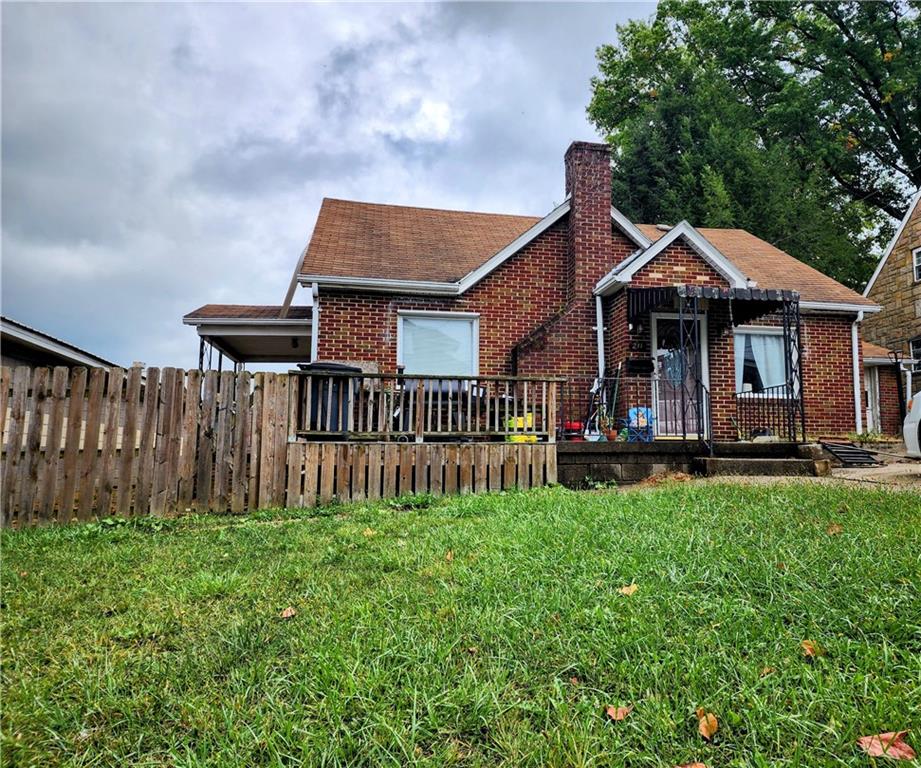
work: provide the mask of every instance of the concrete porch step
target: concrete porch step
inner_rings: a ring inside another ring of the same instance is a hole
[[[823,476],[830,473],[830,465],[827,460],[804,458],[719,457],[698,457],[693,461],[695,472],[708,476],[744,475],[767,476]]]

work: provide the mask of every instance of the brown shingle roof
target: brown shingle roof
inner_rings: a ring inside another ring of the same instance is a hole
[[[323,202],[301,270],[302,274],[449,282],[455,282],[482,264],[540,220],[534,217],[442,210],[347,201],[327,198]]]
[[[888,354],[889,350],[885,347],[865,341],[862,341],[862,354],[864,358],[875,358],[888,359]]]
[[[750,279],[755,280],[760,288],[798,290],[802,300],[809,301],[846,303],[873,306],[872,302],[831,278],[745,230],[734,229],[697,228],[697,230]],[[638,228],[653,241],[657,240],[668,231],[659,229],[656,225],[638,224]]]
[[[301,269],[301,274],[445,282],[456,282],[481,265],[539,221],[538,217],[516,216],[365,203],[326,198],[323,202]],[[699,232],[760,287],[798,290],[803,300],[856,304],[872,306],[873,302],[777,248],[744,230],[699,228]],[[666,233],[654,225],[639,224],[640,230],[654,241]]]
[[[185,320],[198,319],[210,320],[219,319],[274,320],[283,319],[278,316],[281,310],[281,305],[241,305],[219,304],[207,304],[185,315]],[[311,307],[305,306],[291,306],[285,319],[290,320],[307,319],[311,318]]]

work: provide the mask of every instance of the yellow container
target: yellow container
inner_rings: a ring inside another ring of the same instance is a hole
[[[507,420],[507,425],[509,429],[516,429],[520,430],[527,429],[533,429],[534,423],[534,414],[529,412],[526,416],[512,417]]]
[[[513,443],[538,443],[538,435],[532,435],[523,434],[521,435],[510,435],[506,436],[506,442]]]

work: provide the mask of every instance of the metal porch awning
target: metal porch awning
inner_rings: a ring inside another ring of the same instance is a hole
[[[715,287],[692,285],[675,285],[663,287],[627,288],[628,306],[628,322],[634,322],[649,312],[670,304],[677,298],[690,298],[731,301],[733,308],[733,323],[737,325],[744,324],[757,318],[781,309],[783,305],[799,301],[799,295],[796,291],[773,289]]]

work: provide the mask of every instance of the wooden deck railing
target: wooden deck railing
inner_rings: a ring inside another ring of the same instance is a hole
[[[303,438],[345,437],[362,439],[416,441],[459,438],[500,439],[556,442],[558,389],[564,379],[551,377],[455,376],[419,376],[393,374],[300,372],[293,375],[297,382],[297,411],[296,434]]]

